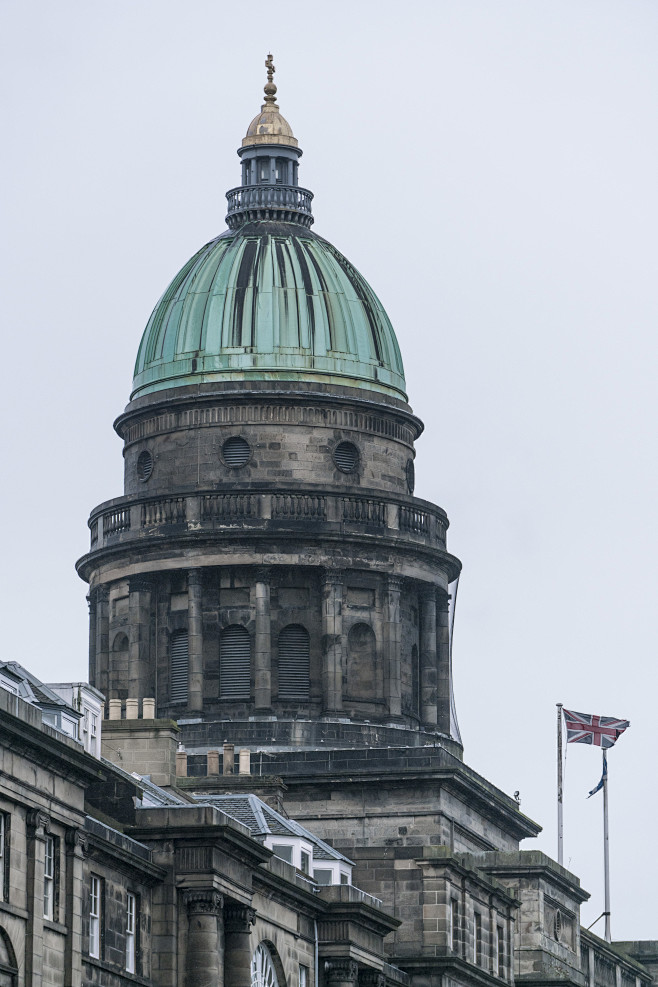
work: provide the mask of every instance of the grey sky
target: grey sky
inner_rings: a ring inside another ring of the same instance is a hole
[[[110,425],[127,402],[137,345],[153,305],[183,261],[224,227],[224,192],[240,180],[236,147],[261,102],[265,54],[274,51],[280,106],[304,149],[299,182],[315,191],[315,230],[337,245],[365,275],[387,308],[401,343],[411,404],[427,426],[417,448],[418,495],[441,504],[451,517],[450,549],[463,560],[455,644],[457,702],[467,762],[509,792],[520,789],[523,810],[546,827],[537,844],[555,856],[555,701],[579,710],[628,717],[633,724],[610,755],[613,938],[658,938],[658,925],[643,890],[658,879],[654,838],[657,810],[652,730],[656,719],[656,346],[658,3],[633,0],[452,0],[445,2],[222,3],[218,2],[7,2],[0,4],[0,76],[2,87],[2,386],[3,652],[47,679],[86,678],[86,603],[72,563],[88,548],[87,514],[94,505],[122,492],[121,446]],[[602,911],[601,798],[583,798],[600,777],[599,751],[572,744],[568,752],[565,861],[594,896],[582,913],[587,925]]]

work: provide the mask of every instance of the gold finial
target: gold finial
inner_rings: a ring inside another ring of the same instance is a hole
[[[265,96],[265,102],[271,104],[275,104],[277,88],[273,81],[273,76],[276,70],[273,61],[273,56],[270,52],[267,57],[265,64],[267,71],[267,82],[264,88]]]

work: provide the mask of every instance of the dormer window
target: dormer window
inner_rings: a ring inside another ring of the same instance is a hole
[[[276,856],[291,864],[293,863],[293,846],[291,845],[279,844],[273,843],[271,848]]]

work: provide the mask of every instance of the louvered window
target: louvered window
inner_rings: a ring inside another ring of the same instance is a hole
[[[220,639],[220,698],[229,699],[250,699],[251,648],[249,635],[246,629],[239,625],[231,625],[222,632]]]
[[[187,630],[175,631],[171,638],[170,649],[171,660],[170,665],[170,700],[174,703],[183,703],[188,701],[188,668],[189,664],[188,645],[188,634]]]
[[[303,626],[296,624],[292,624],[284,628],[279,635],[278,650],[278,697],[282,700],[308,700],[310,691],[310,657],[309,634]]]
[[[334,450],[334,460],[336,465],[341,471],[346,473],[353,472],[359,464],[359,453],[357,448],[352,442],[340,442]]]
[[[239,436],[235,436],[226,440],[222,447],[222,454],[225,464],[230,468],[238,468],[245,465],[249,460],[251,456],[251,449],[247,441],[243,438]]]

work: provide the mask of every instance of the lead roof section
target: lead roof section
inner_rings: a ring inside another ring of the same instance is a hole
[[[143,336],[136,361],[133,398],[164,389],[193,383],[240,380],[333,382],[406,399],[403,365],[394,330],[379,299],[359,272],[329,242],[297,225],[272,222],[247,223],[236,232],[225,232],[202,248],[177,274],[154,309]]]

